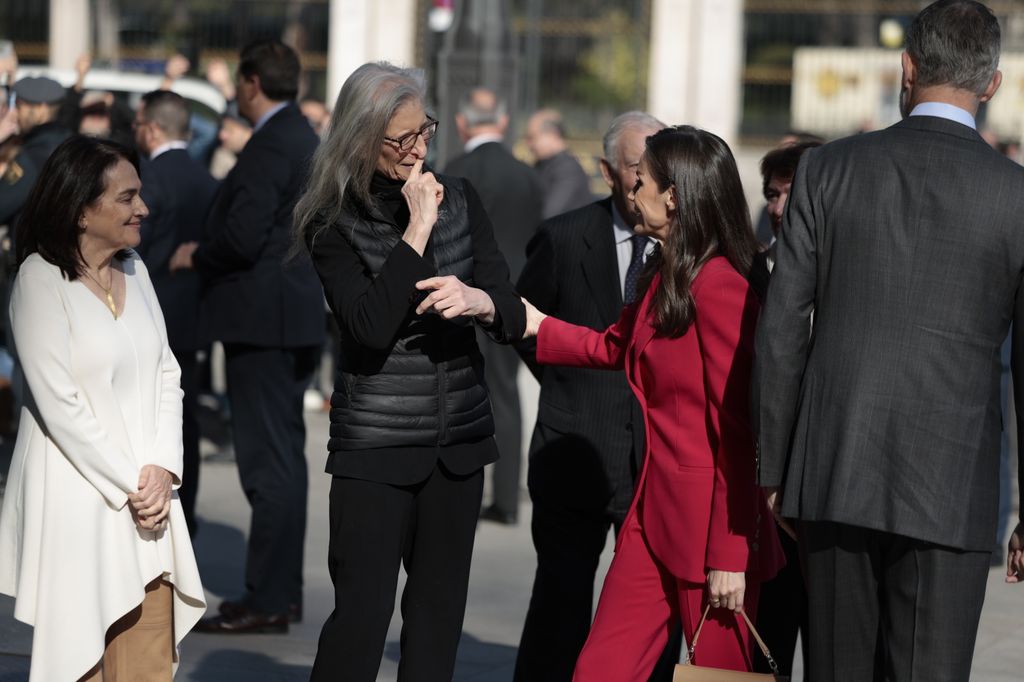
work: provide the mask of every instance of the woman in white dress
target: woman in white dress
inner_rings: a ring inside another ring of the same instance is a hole
[[[16,597],[15,618],[35,626],[30,681],[169,681],[176,666],[178,644],[205,611],[204,595],[180,504],[173,491],[180,483],[182,460],[182,393],[179,386],[180,371],[168,346],[163,317],[144,264],[131,249],[140,242],[140,221],[149,213],[140,197],[137,159],[131,150],[106,141],[75,136],[62,144],[46,163],[23,212],[15,237],[19,266],[9,306],[17,353],[27,385],[12,465],[0,515],[0,591]]]

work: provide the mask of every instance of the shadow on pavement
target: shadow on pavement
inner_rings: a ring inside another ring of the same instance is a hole
[[[192,682],[249,682],[253,680],[264,682],[307,682],[311,671],[310,666],[285,664],[275,660],[264,654],[238,650],[217,650],[206,655],[197,665],[193,666],[187,677],[179,677]]]
[[[456,669],[453,679],[457,680],[470,678],[475,679],[482,673],[493,669],[504,668],[514,664],[517,652],[517,647],[504,644],[489,643],[478,639],[472,635],[464,632],[461,637],[457,656]],[[398,641],[390,641],[386,643],[384,655],[387,660],[397,662],[400,657],[400,645]]]
[[[199,517],[198,531],[193,539],[193,545],[203,585],[207,591],[221,598],[233,598],[239,596],[240,586],[244,585],[244,565],[246,553],[246,539],[244,533],[237,528]]]

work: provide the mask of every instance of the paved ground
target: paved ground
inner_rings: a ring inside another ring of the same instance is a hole
[[[307,680],[320,624],[329,612],[332,596],[326,568],[328,477],[321,472],[328,420],[321,414],[309,414],[310,509],[306,548],[305,622],[292,628],[288,635],[226,636],[191,634],[184,643],[178,680],[201,682],[287,682]],[[455,678],[461,682],[508,682],[512,675],[516,649],[530,591],[535,562],[528,531],[530,508],[528,501],[522,506],[520,524],[511,528],[482,523],[478,531],[465,627]],[[194,542],[211,608],[225,597],[234,597],[241,586],[248,510],[232,463],[206,458],[203,465],[199,510],[203,525]],[[1019,632],[1024,621],[1024,587],[1003,586],[997,570],[991,573],[972,679],[987,682],[1016,682],[1024,678],[1024,651]],[[27,679],[32,631],[12,619],[13,600],[0,596],[0,682],[22,682]],[[396,679],[400,621],[396,612],[378,679],[389,682]],[[527,384],[525,394],[528,404],[535,390]],[[533,424],[529,408],[524,422]],[[610,551],[605,550],[604,565],[610,560]]]

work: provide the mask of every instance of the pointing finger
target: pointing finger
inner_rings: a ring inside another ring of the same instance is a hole
[[[409,184],[419,180],[424,160],[423,158],[418,158],[414,164],[407,179],[406,184]]]

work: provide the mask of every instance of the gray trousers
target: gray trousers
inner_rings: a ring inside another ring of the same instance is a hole
[[[809,611],[810,676],[817,682],[854,682],[880,680],[891,682],[968,682],[988,575],[990,552],[966,552],[880,531],[829,522],[803,522],[800,526],[800,548],[806,562]]]

